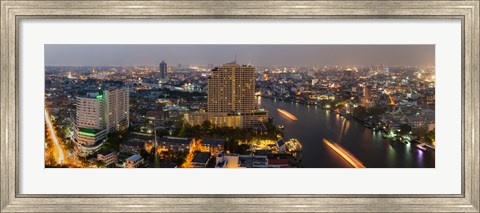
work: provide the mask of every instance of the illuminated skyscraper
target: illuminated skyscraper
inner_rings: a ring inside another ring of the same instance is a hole
[[[100,93],[96,92],[94,93],[89,93],[85,96],[81,97],[77,97],[76,102],[76,115],[75,120],[73,124],[74,128],[74,134],[75,140],[79,145],[92,146],[103,141],[106,137],[107,133],[105,126],[105,111],[104,107],[105,101],[103,97]]]
[[[268,120],[268,113],[263,109],[256,109],[255,98],[255,67],[248,65],[239,65],[234,62],[213,69],[208,81],[208,89],[207,112],[185,113],[185,119],[192,125],[197,125],[207,120],[216,126],[224,126],[240,128],[253,128],[256,126],[261,125]]]
[[[208,81],[208,101],[207,112],[225,112],[229,113],[234,112],[244,112],[255,109],[255,68],[250,65],[240,65],[233,63],[225,64],[221,67],[216,68],[212,70],[212,74]]]
[[[77,97],[76,102],[76,115],[73,124],[74,136],[76,143],[81,146],[82,151],[88,152],[97,150],[106,138],[108,133],[126,129],[129,125],[129,93],[128,88],[120,87],[111,87],[101,91],[88,93],[85,96]]]
[[[128,88],[122,87],[115,88],[108,88],[104,90],[103,95],[105,99],[104,105],[105,111],[105,121],[106,127],[108,132],[112,132],[126,129],[129,125],[129,92]]]

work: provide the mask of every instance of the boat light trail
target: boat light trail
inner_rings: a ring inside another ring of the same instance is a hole
[[[277,108],[277,110],[280,114],[284,115],[292,120],[298,120],[297,117],[296,117],[292,114],[287,111],[283,110],[279,108]]]
[[[355,168],[365,168],[365,167],[361,161],[359,160],[354,156],[340,146],[336,144],[330,142],[326,139],[323,139],[323,142],[330,148],[334,151],[345,160],[352,166]]]

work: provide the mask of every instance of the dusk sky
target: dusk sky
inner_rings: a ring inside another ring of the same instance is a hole
[[[158,65],[163,59],[170,65],[184,64],[199,65],[213,64],[218,65],[233,61],[236,54],[238,64],[269,65],[367,65],[384,64],[392,66],[399,65],[435,65],[435,45],[429,45],[255,45],[189,45],[142,45],[114,44],[108,45],[96,44],[92,45],[86,44],[45,44],[45,66],[58,65],[110,66],[133,65]]]

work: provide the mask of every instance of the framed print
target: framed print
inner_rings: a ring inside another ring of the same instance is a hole
[[[130,1],[5,1],[1,0],[1,171],[1,212],[97,212],[264,212],[334,212],[479,212],[479,13],[479,1]]]

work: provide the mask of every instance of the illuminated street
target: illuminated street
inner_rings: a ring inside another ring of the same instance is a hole
[[[45,168],[78,168],[353,168],[435,168],[435,45],[262,45],[74,45],[45,45]],[[237,61],[236,51],[243,52]],[[101,51],[108,53],[90,57]]]
[[[47,109],[45,109],[45,121],[47,125],[47,127],[54,145],[55,145],[56,151],[54,155],[56,158],[57,165],[58,164],[63,164],[65,160],[65,151],[61,145],[55,131],[49,115]]]

